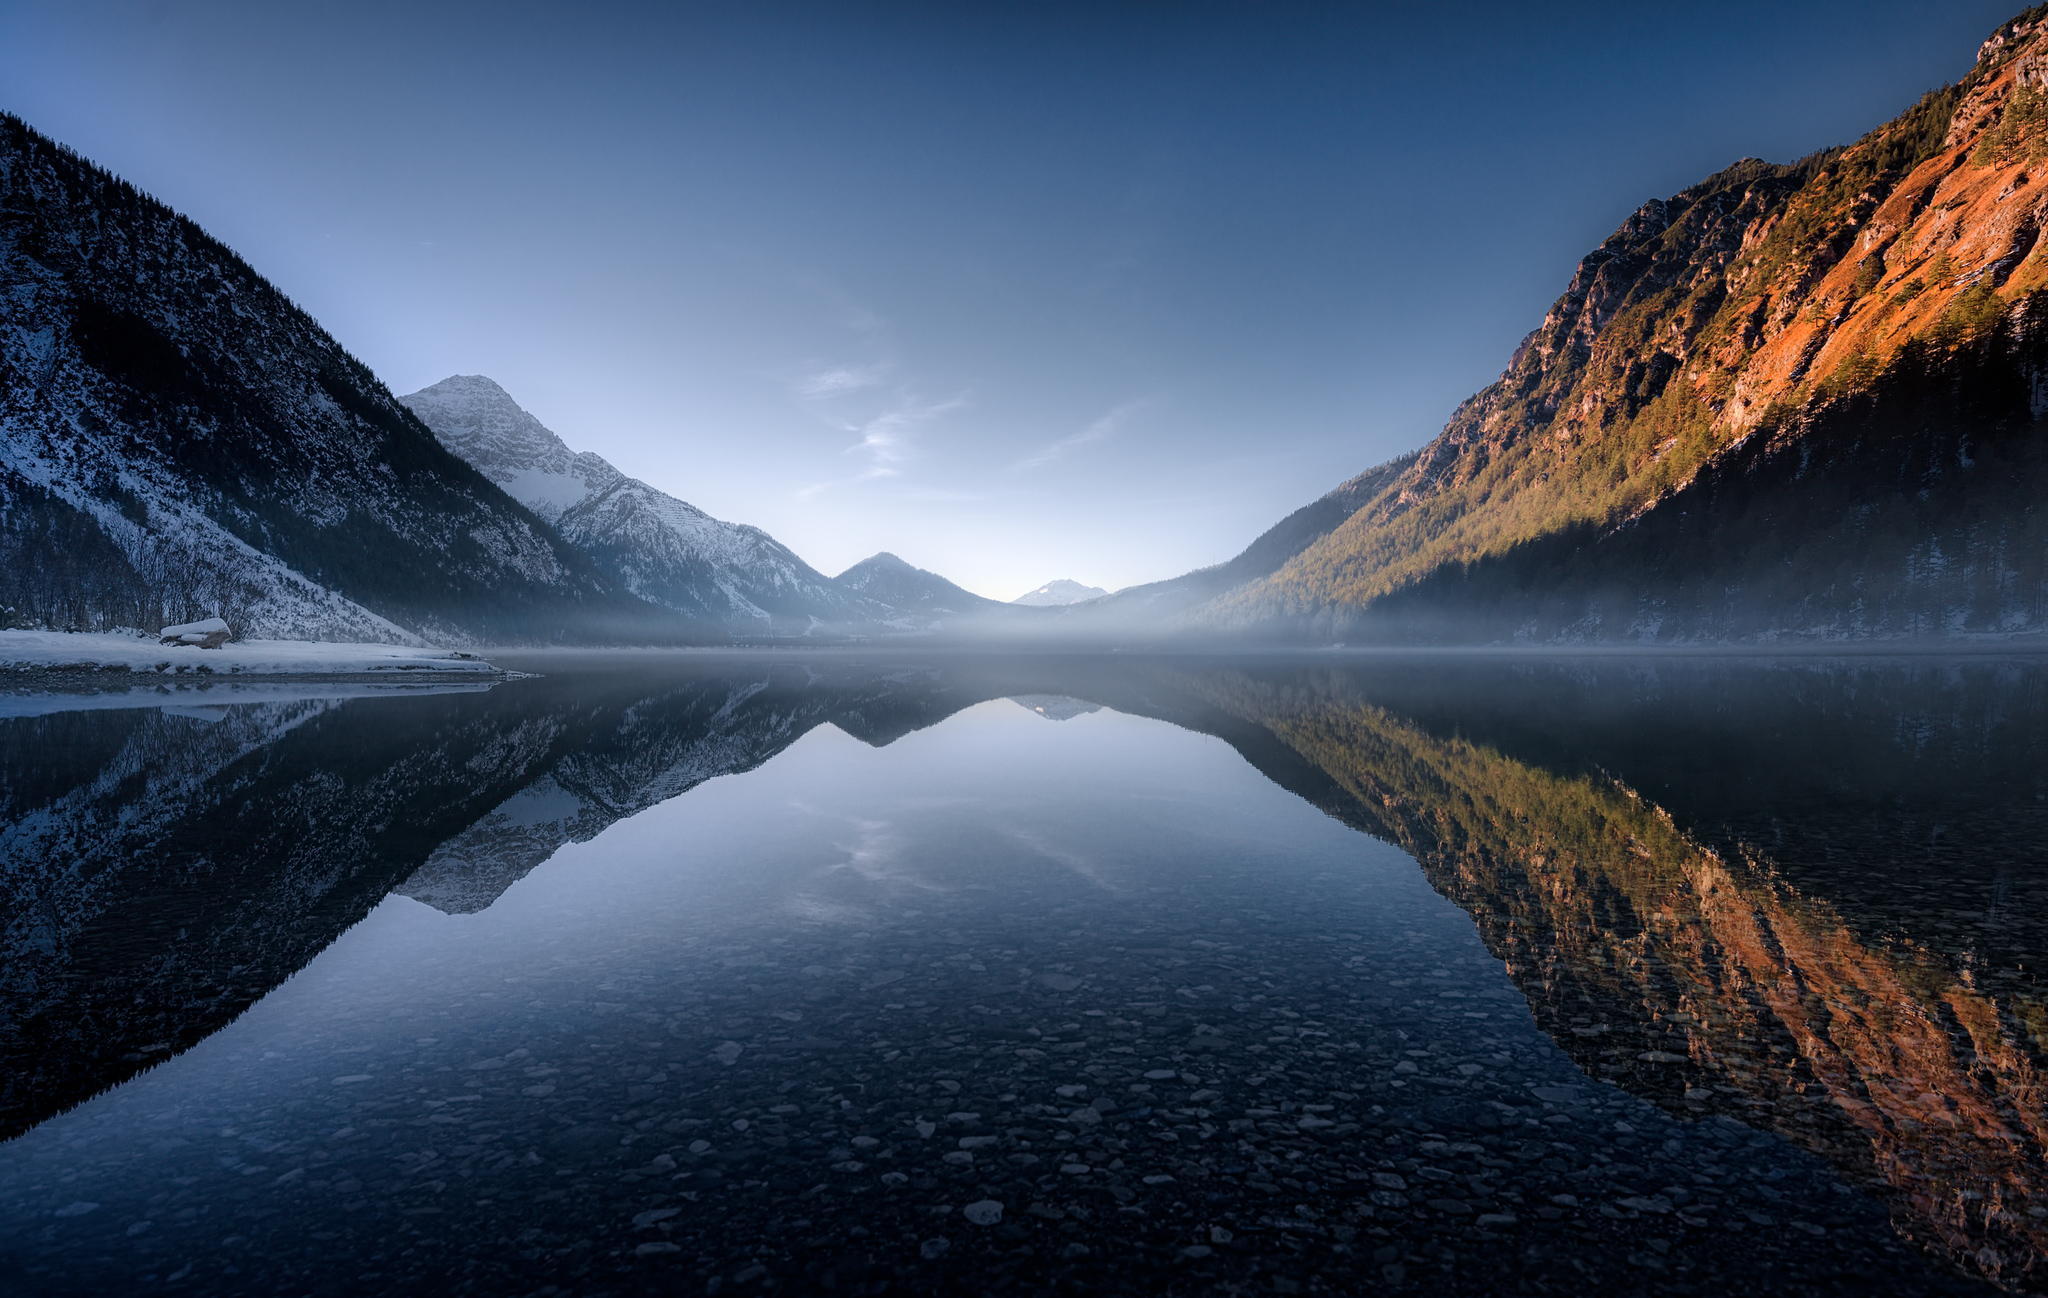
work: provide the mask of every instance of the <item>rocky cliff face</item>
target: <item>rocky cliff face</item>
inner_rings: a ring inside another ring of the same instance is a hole
[[[244,633],[409,642],[422,635],[532,640],[584,634],[605,622],[645,624],[653,610],[611,594],[591,564],[437,442],[360,363],[231,252],[188,221],[9,117],[0,117],[0,619],[40,626],[154,626],[222,614]]]
[[[1592,254],[1498,380],[1458,409],[1445,431],[1338,523],[1266,577],[1238,586],[1207,611],[1211,624],[1274,626],[1321,636],[1664,639],[1766,634],[1877,635],[2048,630],[2038,555],[2039,418],[2048,408],[2048,333],[2036,296],[2048,283],[2042,236],[2048,198],[2048,16],[2034,10],[1995,32],[1969,76],[1854,144],[1782,166],[1747,159],[1683,193],[1644,205]],[[1690,581],[1679,581],[1666,549],[1686,548]],[[1866,537],[1894,543],[1882,554],[1856,553]],[[1954,392],[1970,395],[1973,409],[1941,409]],[[1970,574],[1962,598],[1951,596],[1961,563]],[[1751,544],[1760,515],[1768,545]]]
[[[556,529],[603,572],[634,595],[679,614],[735,632],[803,633],[815,626],[873,622],[891,614],[833,583],[759,528],[725,522],[622,472],[592,452],[575,452],[512,399],[498,384],[483,376],[454,376],[401,399],[445,445]]]

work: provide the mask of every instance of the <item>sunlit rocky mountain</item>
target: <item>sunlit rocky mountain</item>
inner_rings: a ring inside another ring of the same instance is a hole
[[[1120,594],[1099,610],[1286,639],[1448,641],[1644,641],[2038,634],[2048,627],[2048,523],[2035,503],[2048,476],[2042,453],[2040,375],[2048,366],[2048,257],[2037,235],[2048,207],[2048,118],[2040,94],[2048,53],[2048,18],[2036,9],[1996,30],[1968,75],[1853,143],[1784,164],[1745,159],[1683,192],[1642,205],[1586,260],[1497,381],[1462,405],[1436,440],[1299,512],[1229,565]]]

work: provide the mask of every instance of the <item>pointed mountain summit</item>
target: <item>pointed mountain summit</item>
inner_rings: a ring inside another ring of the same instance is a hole
[[[1102,588],[1086,585],[1070,579],[1058,579],[1047,583],[1011,601],[1012,605],[1043,607],[1057,607],[1075,604],[1107,596],[1110,592]]]
[[[971,593],[934,572],[915,567],[890,552],[880,552],[846,569],[836,579],[840,586],[907,613],[922,615],[984,615],[1011,606]]]
[[[621,471],[593,452],[576,452],[487,376],[453,376],[400,399],[448,448],[557,529],[564,538],[625,589],[658,606],[732,632],[805,633],[822,625],[861,624],[887,619],[892,612],[838,586],[759,528],[726,522]]]

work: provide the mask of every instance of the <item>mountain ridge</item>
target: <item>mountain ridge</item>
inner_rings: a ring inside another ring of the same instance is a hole
[[[401,398],[444,445],[538,515],[626,591],[680,615],[727,630],[803,634],[825,624],[883,621],[893,614],[824,576],[760,528],[721,521],[675,496],[629,476],[593,452],[575,450],[523,408],[498,383],[482,375],[456,375]]]
[[[1016,607],[972,593],[938,574],[915,566],[888,551],[881,551],[848,567],[834,578],[840,585],[911,615],[983,618],[992,613],[1016,614]]]

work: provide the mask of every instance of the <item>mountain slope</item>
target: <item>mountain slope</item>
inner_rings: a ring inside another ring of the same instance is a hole
[[[1109,591],[1065,578],[1049,582],[1011,601],[1014,606],[1056,607],[1067,606],[1106,596]]]
[[[1645,205],[1590,257],[1498,381],[1460,406],[1446,429],[1341,522],[1266,576],[1233,589],[1200,614],[1203,622],[1321,638],[1629,639],[2043,631],[2042,518],[2038,375],[2048,371],[2048,336],[2033,298],[2048,282],[2041,241],[2048,205],[2048,21],[2038,9],[1998,29],[1967,77],[1854,144],[1784,166],[1746,160],[1675,197]]]
[[[1018,608],[973,594],[935,573],[913,566],[890,552],[882,552],[861,561],[839,574],[836,580],[842,587],[911,615],[977,618],[1007,614],[1015,617]]]
[[[1185,617],[1215,600],[1270,575],[1330,533],[1385,487],[1410,459],[1406,458],[1366,471],[1292,513],[1254,539],[1244,550],[1225,562],[1168,579],[1121,589],[1102,599],[1074,607],[1066,613],[1069,628],[1080,633],[1151,634],[1180,625]]]
[[[501,491],[441,447],[366,368],[230,251],[187,220],[8,116],[0,116],[0,618],[27,625],[149,626],[220,613],[246,634],[403,641],[432,636],[550,639],[604,625],[648,626],[645,607],[610,594],[594,568]]]
[[[840,588],[759,528],[724,522],[621,472],[593,452],[576,452],[520,406],[498,384],[483,376],[454,376],[401,399],[446,446],[550,524],[626,590],[664,608],[734,630],[808,630],[813,624],[876,620],[890,614]]]

